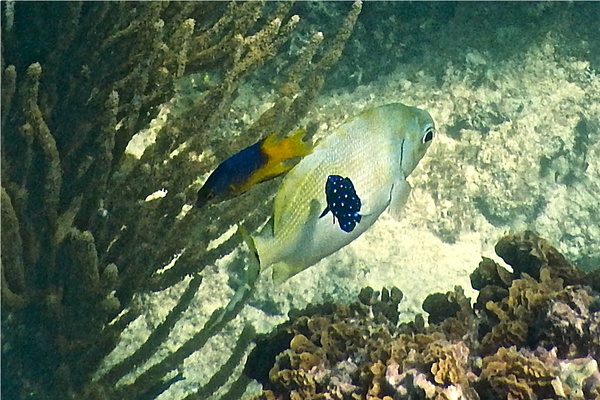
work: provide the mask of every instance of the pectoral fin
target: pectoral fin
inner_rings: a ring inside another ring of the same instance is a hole
[[[393,218],[397,220],[402,220],[404,208],[408,200],[411,190],[410,183],[403,179],[403,180],[396,181],[393,185],[391,192],[391,199],[388,211]]]

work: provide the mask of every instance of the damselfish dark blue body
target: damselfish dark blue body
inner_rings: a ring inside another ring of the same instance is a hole
[[[336,217],[341,229],[345,232],[349,233],[355,228],[357,223],[360,223],[362,217],[359,213],[361,207],[361,203],[360,199],[356,193],[354,186],[350,178],[337,175],[329,175],[325,187],[327,206],[319,218],[325,216],[330,210],[334,217],[334,224]]]
[[[196,207],[201,207],[205,204],[215,200],[222,201],[236,196],[240,194],[241,190],[253,174],[267,164],[268,160],[261,150],[262,140],[246,148],[232,156],[220,164],[209,177],[204,185],[198,192]]]
[[[214,170],[198,193],[196,205],[199,209],[208,204],[215,203],[233,198],[244,193],[257,184],[274,178],[290,170],[294,163],[290,161],[305,156],[312,152],[312,146],[307,142],[302,141],[305,131],[301,129],[289,137],[281,139],[277,133],[272,134],[251,146],[247,147],[225,160]]]

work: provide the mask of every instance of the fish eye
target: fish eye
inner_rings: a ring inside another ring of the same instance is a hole
[[[434,135],[434,128],[431,126],[430,126],[425,129],[425,135],[423,136],[422,143],[424,144],[431,141],[433,139]]]

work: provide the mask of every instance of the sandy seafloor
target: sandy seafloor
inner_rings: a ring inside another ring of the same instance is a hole
[[[411,57],[407,56],[390,72],[364,84],[360,79],[361,64],[354,65],[353,85],[324,91],[305,121],[317,121],[321,128],[316,136],[324,136],[343,121],[369,107],[397,101],[429,110],[437,125],[437,135],[427,154],[409,178],[414,189],[401,222],[384,214],[373,227],[353,243],[278,287],[266,280],[260,280],[253,305],[267,305],[279,313],[271,316],[254,306],[247,306],[235,321],[203,349],[186,360],[183,369],[185,380],[177,383],[160,399],[177,399],[206,382],[228,357],[243,323],[252,323],[259,332],[267,332],[285,320],[288,310],[329,300],[353,301],[362,287],[399,287],[405,295],[400,307],[403,320],[412,319],[428,293],[451,290],[460,284],[472,299],[476,295],[470,287],[469,275],[484,255],[496,259],[492,248],[499,238],[512,231],[534,229],[582,268],[600,264],[600,219],[598,212],[600,185],[600,79],[597,46],[572,32],[574,11],[568,6],[538,5],[528,5],[528,13],[545,13],[553,20],[540,24],[506,24],[507,17],[474,22],[470,27],[458,18],[437,26],[435,37],[423,37],[423,47]],[[184,321],[178,324],[160,356],[154,357],[145,368],[175,349],[201,327],[213,310],[226,304],[232,294],[225,271],[229,257],[224,257],[219,264],[205,270],[205,281]],[[186,281],[168,291],[138,299],[147,312],[127,329],[120,345],[105,362],[107,366],[133,352],[173,307]],[[249,125],[273,100],[271,92],[254,79],[242,88],[232,108],[232,117]],[[415,35],[430,32],[416,26]],[[259,386],[254,384],[247,393],[257,393]],[[521,43],[513,53],[508,49],[517,42]],[[242,372],[238,367],[231,380]],[[376,62],[375,57],[364,62]]]

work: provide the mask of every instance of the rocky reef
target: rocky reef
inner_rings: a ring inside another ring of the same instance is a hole
[[[473,306],[460,287],[451,292],[431,294],[422,305],[428,316],[428,325],[420,314],[411,322],[398,324],[397,308],[403,294],[395,288],[375,292],[370,288],[362,289],[358,301],[348,305],[330,304],[294,312],[290,320],[273,334],[258,341],[247,362],[246,373],[263,384],[264,392],[255,399],[529,399],[547,398],[591,399],[600,397],[600,269],[586,273],[577,269],[546,241],[529,230],[521,234],[505,236],[496,244],[495,251],[511,267],[512,271],[485,257],[471,276],[472,287],[480,292]]]
[[[240,374],[257,332],[265,333],[284,320],[289,308],[332,301],[349,303],[362,286],[397,285],[404,293],[402,321],[411,319],[425,292],[446,292],[458,284],[468,288],[468,270],[477,265],[481,248],[503,232],[534,228],[581,268],[600,264],[600,225],[597,221],[597,194],[600,190],[600,44],[595,30],[597,13],[593,3],[565,3],[289,2],[24,2],[0,1],[1,143],[1,260],[2,340],[1,397],[55,399],[239,398],[260,392],[259,385]],[[337,397],[366,396],[373,382],[372,397],[393,393],[422,393],[472,388],[481,398],[498,392],[507,374],[520,385],[525,371],[499,367],[536,358],[552,371],[552,392],[535,387],[534,393],[556,393],[556,376],[586,394],[597,357],[585,345],[595,302],[582,297],[591,281],[526,270],[528,278],[485,261],[479,283],[481,298],[472,308],[459,291],[431,296],[424,306],[430,312],[428,328],[422,319],[398,326],[400,291],[364,292],[356,305],[315,307],[307,319],[322,315],[321,323],[306,322],[298,341],[306,371],[336,371],[313,379],[315,396],[330,386],[339,388]],[[189,212],[199,186],[221,161],[275,131],[285,135],[302,127],[317,138],[365,108],[397,101],[428,109],[441,133],[412,178],[413,194],[402,225],[380,219],[379,227],[298,280],[280,288],[255,284],[240,246],[239,225],[251,233],[269,218],[277,179],[232,201]],[[259,346],[248,366],[263,362],[261,382],[277,397],[293,391],[268,378],[277,355],[289,348],[295,332],[276,334],[276,344]],[[308,342],[322,349],[324,341],[335,356],[308,357]],[[428,285],[403,286],[431,266]],[[556,303],[551,319],[540,318],[548,302]],[[456,375],[446,372],[454,363],[467,372]],[[558,329],[566,314],[576,322]],[[418,261],[411,253],[414,245],[422,245]],[[279,363],[281,377],[293,367]],[[397,340],[394,363],[389,344]],[[336,330],[328,331],[334,313]],[[540,369],[532,362],[526,371]]]

